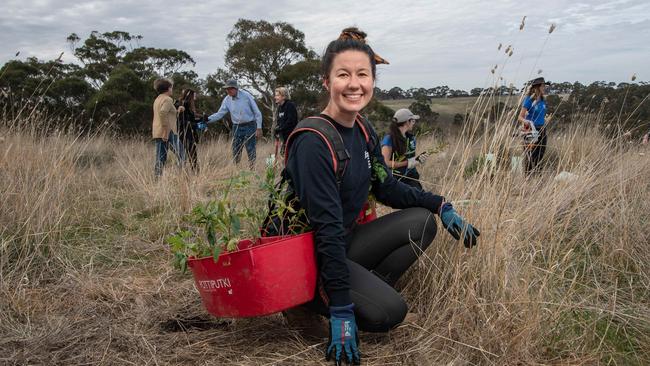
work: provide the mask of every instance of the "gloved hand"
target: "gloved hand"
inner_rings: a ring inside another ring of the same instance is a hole
[[[422,164],[428,159],[429,155],[429,153],[428,152],[424,152],[417,156],[415,160],[421,164]]]
[[[416,158],[411,158],[407,160],[407,169],[413,169],[415,167],[418,162],[417,162]]]
[[[203,131],[207,130],[207,124],[204,122],[201,122],[197,123],[197,128],[199,131]]]
[[[444,227],[458,241],[462,236],[464,239],[464,245],[466,248],[470,248],[478,244],[478,238],[480,234],[479,230],[475,228],[464,219],[455,211],[450,203],[444,203],[440,210],[440,217]]]
[[[329,361],[333,358],[336,366],[341,365],[343,358],[343,352],[348,364],[361,365],[360,354],[358,348],[358,337],[357,328],[354,316],[354,303],[349,305],[336,307],[330,305],[330,334],[328,346],[326,350],[326,360]]]

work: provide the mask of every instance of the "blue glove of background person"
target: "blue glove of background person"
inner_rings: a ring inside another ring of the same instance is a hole
[[[197,124],[197,128],[199,131],[203,131],[207,130],[207,124],[204,122],[200,122]]]
[[[341,365],[344,353],[348,364],[360,365],[360,354],[358,348],[358,337],[357,328],[354,315],[354,304],[336,307],[330,306],[330,334],[328,346],[326,350],[326,360],[334,359],[336,366]]]
[[[478,238],[480,235],[480,231],[467,222],[455,211],[450,203],[445,203],[441,208],[440,217],[445,228],[457,241],[462,237],[464,238],[464,244],[466,248],[470,248],[478,244]]]

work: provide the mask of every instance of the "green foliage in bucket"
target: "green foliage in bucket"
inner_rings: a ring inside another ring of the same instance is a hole
[[[189,257],[203,257],[212,256],[216,262],[223,250],[230,251],[236,250],[242,234],[242,221],[248,219],[256,220],[257,216],[252,210],[246,209],[240,210],[230,202],[229,195],[232,188],[237,186],[248,185],[248,181],[244,177],[240,176],[230,179],[229,183],[223,191],[220,199],[198,204],[189,215],[185,216],[183,221],[187,223],[190,229],[181,230],[170,236],[166,240],[169,245],[174,256],[174,266],[184,272],[187,268],[187,261]]]
[[[253,187],[250,173],[242,173],[235,177],[229,179],[219,199],[197,204],[190,214],[186,215],[183,220],[187,228],[178,231],[165,239],[173,254],[173,265],[184,273],[187,269],[187,262],[190,257],[198,258],[212,256],[216,263],[221,253],[236,250],[239,242],[243,239],[243,223],[252,224],[257,235],[247,236],[254,241],[259,234],[258,230],[266,222],[272,224],[280,222],[283,228],[274,232],[280,232],[284,235],[294,235],[306,232],[309,226],[303,209],[298,208],[297,198],[276,182],[276,168],[274,159],[267,166],[264,177],[253,176],[259,183],[256,187],[264,193],[255,197],[268,197],[268,202],[261,204],[258,208],[252,207],[240,208],[236,206],[230,196],[232,191],[246,189],[248,195]]]

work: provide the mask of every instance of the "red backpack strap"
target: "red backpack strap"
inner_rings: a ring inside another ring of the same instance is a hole
[[[368,120],[359,114],[358,113],[354,120],[359,126],[363,133],[367,144],[368,144],[368,148],[369,154],[373,152],[378,143],[376,135],[372,133],[374,129]]]
[[[305,119],[299,122],[295,129],[291,133],[287,139],[285,150],[285,167],[288,161],[290,147],[294,137],[303,132],[311,132],[315,133],[322,138],[329,150],[332,158],[333,169],[337,180],[337,186],[339,186],[350,158],[349,152],[346,149],[342,137],[332,122],[323,117],[314,116]]]

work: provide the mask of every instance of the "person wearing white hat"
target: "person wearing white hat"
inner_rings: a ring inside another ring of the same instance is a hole
[[[422,189],[419,179],[419,173],[416,168],[417,165],[424,163],[428,155],[424,153],[416,157],[416,138],[411,132],[420,116],[412,113],[409,109],[404,108],[396,111],[390,126],[390,132],[383,137],[381,144],[382,146],[381,151],[386,163],[392,170],[394,175],[400,181],[416,188]]]

